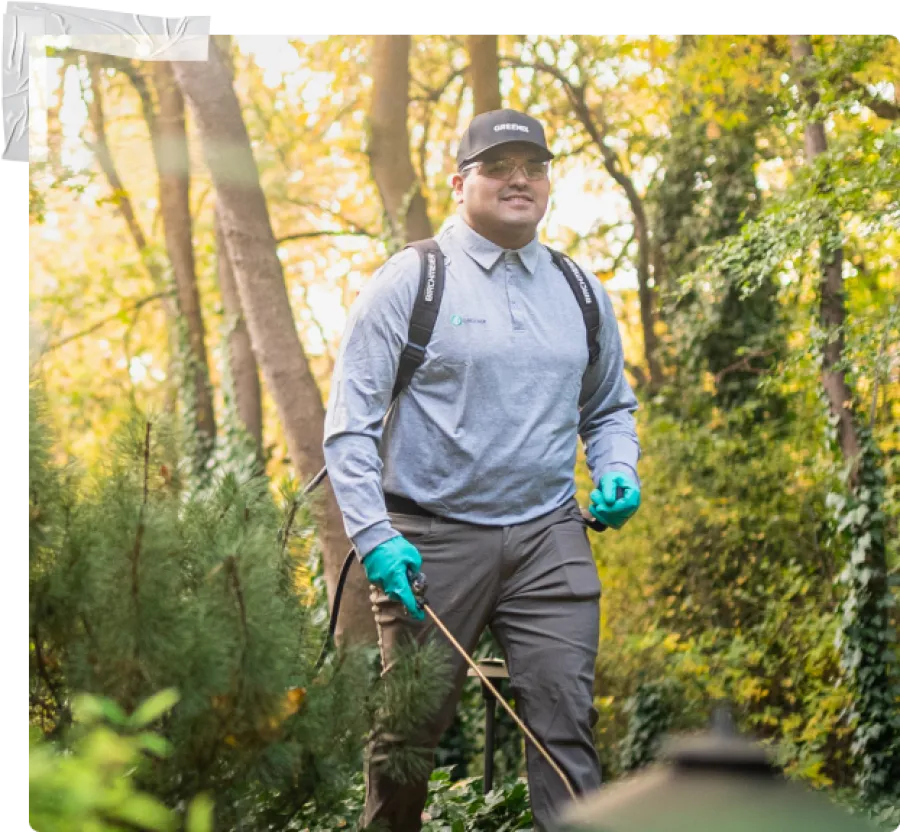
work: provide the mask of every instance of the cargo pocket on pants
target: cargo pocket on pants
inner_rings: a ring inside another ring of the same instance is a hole
[[[584,522],[573,513],[572,517],[561,522],[552,527],[552,535],[565,579],[573,598],[586,599],[600,597],[602,589],[588,539]]]

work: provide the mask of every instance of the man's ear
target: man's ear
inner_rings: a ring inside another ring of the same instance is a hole
[[[457,204],[461,203],[463,194],[463,187],[464,177],[458,171],[450,176],[450,184],[452,188],[455,200]]]

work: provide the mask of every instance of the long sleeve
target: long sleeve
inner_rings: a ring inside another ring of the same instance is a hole
[[[624,355],[617,320],[610,300],[600,281],[589,275],[601,310],[601,326],[598,338],[600,348],[599,359],[585,371],[579,403],[580,414],[579,433],[584,443],[587,463],[595,484],[599,484],[600,479],[606,472],[617,471],[628,474],[638,483],[637,463],[641,455],[633,414],[638,406],[636,398],[624,374]]]
[[[408,323],[418,287],[419,264],[417,251],[408,248],[389,260],[365,286],[350,309],[332,379],[325,423],[323,447],[328,474],[344,519],[345,530],[361,558],[381,543],[397,535],[391,525],[386,509],[381,481],[383,464],[379,452],[384,419],[389,407],[400,355],[408,335]]]

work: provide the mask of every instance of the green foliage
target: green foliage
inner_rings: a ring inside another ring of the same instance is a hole
[[[347,777],[361,766],[363,743],[375,720],[401,720],[410,732],[429,713],[443,680],[445,654],[438,649],[412,650],[397,672],[379,682],[369,654],[362,650],[338,651],[317,676],[313,669],[325,632],[312,621],[305,589],[297,583],[298,552],[292,544],[307,516],[305,505],[293,514],[293,527],[285,521],[293,503],[279,507],[262,475],[213,472],[210,488],[187,492],[176,431],[136,415],[112,441],[112,454],[99,469],[83,473],[66,492],[65,511],[40,490],[40,483],[53,483],[46,426],[33,425],[35,470],[32,483],[31,650],[32,717],[50,734],[67,737],[73,692],[85,691],[115,700],[94,706],[115,723],[132,726],[165,714],[159,727],[168,753],[153,766],[139,773],[138,784],[167,805],[176,805],[200,791],[215,797],[217,828],[279,829],[312,797],[326,799],[342,789]],[[175,707],[163,697],[143,701],[162,688],[177,689],[180,699]],[[390,763],[404,771],[404,759],[398,758]]]
[[[379,731],[399,740],[383,764],[388,777],[399,782],[428,777],[430,762],[430,751],[415,745],[416,728],[424,723],[439,705],[448,686],[450,664],[447,644],[435,637],[420,647],[416,642],[411,641],[396,648],[396,664],[384,675],[382,684],[372,699]]]
[[[681,279],[681,304],[701,305],[699,336],[705,337],[714,315],[710,314],[722,297],[734,296],[745,309],[755,294],[777,274],[787,301],[807,303],[819,294],[820,267],[836,255],[868,248],[876,238],[882,247],[894,241],[900,209],[897,173],[900,148],[896,131],[875,131],[858,125],[828,138],[828,151],[817,154],[795,173],[793,183],[721,242],[708,245]],[[857,402],[850,401],[853,429],[862,447],[861,459],[819,463],[811,470],[828,489],[827,506],[834,514],[834,525],[823,522],[816,531],[832,553],[818,579],[840,577],[837,589],[828,588],[829,613],[842,612],[829,629],[835,630],[840,654],[840,678],[834,681],[849,699],[843,714],[854,738],[850,750],[830,748],[804,772],[843,760],[843,781],[853,772],[862,797],[870,803],[895,794],[900,777],[900,734],[897,662],[892,610],[895,606],[886,575],[891,558],[885,521],[890,514],[884,458]],[[806,70],[821,95],[813,111],[796,87],[783,91],[783,117],[803,131],[806,122],[859,112],[845,95],[861,88],[851,77],[882,57],[889,43],[885,39],[845,38],[817,51]],[[791,362],[818,361],[824,345],[838,336],[848,342],[835,369],[845,374],[852,391],[877,390],[877,383],[886,377],[883,364],[892,311],[877,338],[871,305],[864,311],[842,299],[850,318],[840,332],[823,332],[818,324]],[[677,321],[680,350],[698,338],[698,328]],[[847,452],[836,443],[837,416],[829,416],[832,458]],[[878,280],[870,276],[866,291],[877,295]],[[738,581],[733,574],[719,572],[718,581]],[[725,621],[725,626],[745,628],[747,621]],[[816,515],[827,518],[827,511],[817,499]],[[759,349],[746,337],[746,356]],[[771,392],[777,386],[770,377],[762,386]],[[874,395],[870,418],[874,426],[877,401]],[[774,590],[782,583],[768,577],[765,582]],[[772,616],[767,605],[759,606],[765,617]],[[858,475],[847,478],[851,468],[858,466]],[[818,310],[812,306],[812,320],[818,321]],[[788,736],[790,722],[779,726]]]
[[[854,694],[850,707],[850,718],[854,726],[853,754],[860,760],[857,781],[863,799],[900,798],[900,670],[898,666],[897,635],[892,618],[895,602],[887,582],[885,549],[884,494],[885,477],[881,454],[868,429],[860,429],[862,448],[857,479],[848,494],[830,493],[828,502],[835,514],[838,532],[845,537],[850,554],[839,579],[847,589],[842,607],[841,626],[836,642],[841,654],[841,667]]]
[[[424,815],[423,832],[512,832],[512,830],[531,829],[533,822],[528,800],[527,784],[524,778],[508,782],[485,795],[481,791],[482,778],[469,778],[453,783],[448,771],[439,769],[432,775]]]
[[[675,84],[673,95],[680,104],[672,115],[672,129],[661,154],[665,174],[650,187],[647,200],[654,214],[654,245],[658,251],[655,277],[666,301],[677,278],[695,268],[703,248],[739,232],[743,223],[758,215],[762,199],[755,168],[761,154],[756,142],[767,121],[772,95],[748,90],[739,104],[741,118],[723,128],[709,115],[710,90]],[[717,405],[733,407],[752,397],[762,398],[755,413],[758,420],[782,413],[784,402],[770,392],[762,397],[758,388],[761,377],[776,365],[784,352],[785,331],[773,271],[749,292],[739,291],[740,274],[723,268],[723,285],[720,290],[703,295],[693,284],[665,313],[670,334],[667,340],[667,362],[678,380],[672,391],[676,403],[707,373],[711,374]],[[704,47],[692,37],[679,38],[678,64],[691,64]]]
[[[703,246],[697,267],[679,278],[683,292],[702,291],[708,295],[720,296],[729,285],[729,276],[736,281],[742,298],[753,291],[773,274],[781,276],[786,284],[802,276],[817,277],[816,263],[809,258],[810,251],[821,244],[832,249],[855,239],[848,230],[835,231],[833,217],[857,215],[862,228],[883,237],[892,234],[900,217],[900,135],[889,132],[879,135],[862,133],[853,142],[835,143],[808,168],[798,171],[793,188],[769,201],[757,218],[743,224],[739,232],[717,243]]]
[[[661,731],[691,729],[704,725],[714,703],[723,699],[732,703],[739,728],[775,743],[786,770],[820,785],[850,783],[852,766],[845,712],[849,691],[840,685],[840,671],[833,645],[838,619],[835,550],[824,518],[827,483],[819,471],[816,436],[800,434],[800,423],[756,424],[753,400],[741,409],[713,412],[710,421],[691,423],[655,409],[645,432],[643,480],[667,485],[646,490],[641,509],[618,536],[603,539],[595,550],[604,580],[604,631],[598,667],[598,741],[607,771],[613,776],[651,758]],[[664,513],[665,524],[654,521]]]
[[[81,694],[74,702],[76,725],[68,738],[68,748],[62,749],[44,739],[39,731],[32,729],[29,758],[29,824],[38,832],[111,832],[125,828],[165,832],[182,829],[186,832],[213,832],[212,803],[209,795],[199,794],[188,804],[184,826],[179,815],[156,798],[136,786],[136,772],[153,765],[153,758],[162,759],[172,754],[172,747],[162,736],[148,729],[152,723],[171,710],[178,697],[174,691],[166,690],[145,701],[128,717],[112,699]]]
[[[528,800],[528,789],[524,778],[510,781],[484,795],[480,778],[468,778],[454,781],[450,767],[437,767],[431,775],[423,818],[422,832],[509,832],[533,829],[533,822]],[[311,805],[289,829],[299,832],[332,832],[336,830],[353,828],[363,809],[365,790],[362,775],[357,775],[338,804],[327,810]],[[380,832],[376,823],[366,828],[365,832]]]
[[[628,718],[627,732],[620,745],[620,767],[623,772],[629,772],[647,764],[656,758],[661,738],[668,731],[673,719],[673,705],[677,703],[677,698],[673,694],[674,679],[668,678],[657,681],[650,681],[639,684],[635,693],[626,703],[623,709]]]

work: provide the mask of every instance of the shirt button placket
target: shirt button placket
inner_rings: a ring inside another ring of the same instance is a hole
[[[514,279],[515,271],[516,254],[510,251],[504,252],[504,261],[508,296],[509,300],[510,312],[514,330],[520,331],[524,329],[520,312],[520,306],[517,300],[517,292]]]

